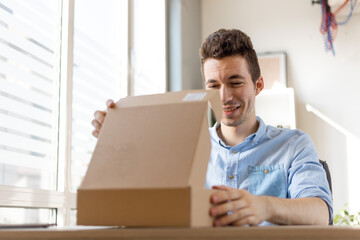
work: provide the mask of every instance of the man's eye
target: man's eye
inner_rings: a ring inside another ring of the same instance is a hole
[[[231,84],[237,86],[242,85],[242,82],[234,82]]]
[[[217,85],[208,85],[208,88],[217,88],[219,86]]]

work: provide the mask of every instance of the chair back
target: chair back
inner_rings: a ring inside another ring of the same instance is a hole
[[[326,175],[329,186],[331,192],[332,194],[332,184],[330,171],[327,163],[325,163],[327,162],[319,159],[319,161],[322,165],[326,173]],[[333,225],[333,221],[332,220],[329,224],[329,225]]]

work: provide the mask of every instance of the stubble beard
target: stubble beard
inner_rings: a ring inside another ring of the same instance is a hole
[[[241,116],[237,121],[233,122],[232,123],[231,119],[228,119],[226,118],[221,121],[225,126],[234,127],[241,125],[244,121],[245,123],[246,118],[245,116]]]

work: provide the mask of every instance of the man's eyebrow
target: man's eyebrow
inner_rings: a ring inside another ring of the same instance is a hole
[[[235,75],[231,75],[228,79],[236,79],[240,78],[241,79],[245,79],[245,77],[239,74],[233,74]]]
[[[209,84],[218,82],[219,81],[212,79],[210,79],[206,81],[206,84]]]

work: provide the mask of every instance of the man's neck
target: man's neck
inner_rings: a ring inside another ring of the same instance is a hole
[[[221,123],[220,127],[217,130],[218,135],[223,142],[227,145],[232,146],[232,147],[244,142],[245,138],[252,134],[256,132],[259,126],[259,124],[255,116],[251,121],[246,121],[242,123],[237,126],[226,126],[225,124]]]

